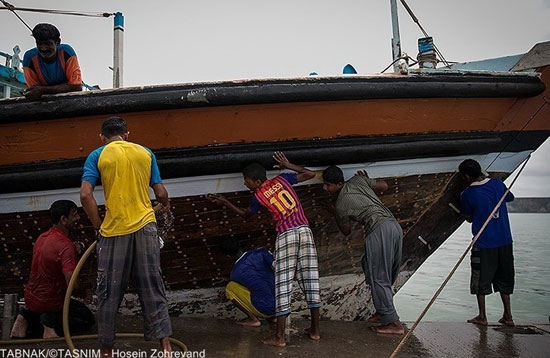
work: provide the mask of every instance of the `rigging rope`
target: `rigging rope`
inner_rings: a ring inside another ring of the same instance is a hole
[[[500,199],[484,223],[467,248],[444,281],[434,295],[428,304],[410,329],[390,356],[390,358],[395,358],[399,353],[410,337],[412,333],[432,305],[455,272],[465,257],[482,233],[493,217],[493,216],[500,207],[503,202],[526,165],[530,158],[528,155],[521,168],[512,182]]]
[[[32,12],[65,15],[81,16],[88,17],[103,17],[108,18],[106,17],[114,16],[114,13],[110,13],[104,12],[105,13],[87,12],[83,12],[67,10],[44,9],[30,8],[24,8],[16,7],[10,4],[10,7],[6,6],[6,8],[0,8],[0,10],[8,9],[12,11],[14,10]],[[5,6],[7,2],[5,0],[1,0]]]
[[[66,10],[43,9],[29,8],[22,8],[16,7],[5,0],[0,0],[5,7],[0,7],[0,10],[8,10],[12,12],[32,33],[31,27],[17,14],[15,10],[22,11],[42,13],[62,15],[67,15],[89,17],[102,17],[107,18],[116,14],[112,13],[108,13],[106,12],[102,13],[86,12],[82,12]]]
[[[402,56],[397,58],[384,69],[379,73],[383,73],[386,71],[398,61],[402,59],[409,60],[413,61],[412,62],[411,64],[408,64],[408,66],[413,66],[417,64],[419,62],[410,57],[411,56],[405,55],[407,56]]]
[[[11,4],[4,0],[0,0],[4,5],[7,10],[11,11],[31,32],[32,34],[32,30],[30,27],[15,11],[17,8]],[[5,8],[0,8],[0,9],[4,9]]]
[[[400,0],[400,1],[405,8],[406,10],[413,20],[418,26],[424,35],[425,37],[429,37],[428,33],[426,32],[415,15],[412,10],[408,5],[405,0]],[[435,50],[438,55],[442,60],[446,67],[450,67],[449,62],[447,62],[443,55],[434,43],[433,45]]]
[[[535,112],[531,117],[522,127],[519,131],[506,145],[498,154],[489,165],[485,169],[486,171],[493,165],[503,152],[507,151],[506,150],[519,136],[530,123],[538,114],[544,107],[545,106],[549,104],[548,100],[545,100],[541,105]]]

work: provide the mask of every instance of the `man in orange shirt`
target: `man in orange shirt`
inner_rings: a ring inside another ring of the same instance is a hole
[[[36,41],[36,47],[27,51],[24,56],[23,61],[23,67],[25,80],[28,88],[24,92],[25,97],[31,100],[38,100],[45,94],[51,94],[80,91],[82,90],[82,82],[81,71],[75,51],[70,45],[61,43],[59,30],[53,25],[45,23],[40,23],[33,28],[32,35]]]

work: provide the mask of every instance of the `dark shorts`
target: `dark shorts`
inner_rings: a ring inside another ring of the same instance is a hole
[[[26,307],[22,307],[19,313],[27,322],[27,335],[29,338],[42,337],[43,331],[43,326],[53,328],[60,337],[64,336],[62,317],[62,312],[47,312],[43,313],[30,311]],[[85,304],[72,298],[69,307],[69,328],[71,334],[81,334],[89,331],[96,321],[93,314]]]
[[[471,253],[471,294],[480,295],[487,295],[496,292],[509,295],[513,293],[514,285],[514,261],[512,244],[496,248],[481,248],[473,247]]]

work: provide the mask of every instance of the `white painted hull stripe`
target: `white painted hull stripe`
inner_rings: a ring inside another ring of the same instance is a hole
[[[344,177],[347,179],[355,174],[358,170],[366,170],[371,178],[398,177],[429,174],[454,172],[462,160],[469,158],[477,160],[485,170],[490,165],[489,171],[511,173],[530,155],[532,151],[495,153],[478,155],[430,158],[421,158],[404,160],[360,163],[340,165],[344,172]],[[171,198],[205,194],[210,193],[224,193],[237,192],[246,190],[241,173],[226,174],[169,179],[163,181]],[[72,200],[80,205],[79,188],[68,188],[56,190],[0,194],[0,213],[26,212],[47,210],[54,201],[62,199]],[[321,182],[321,172],[326,167],[310,167],[318,173],[315,178],[299,185],[315,184]],[[96,200],[99,205],[105,204],[102,188],[98,186],[94,192]],[[268,171],[268,177],[277,175],[281,171]]]

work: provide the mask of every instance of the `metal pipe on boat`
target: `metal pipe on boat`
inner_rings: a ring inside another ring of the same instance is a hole
[[[113,88],[119,88],[123,86],[123,46],[124,24],[124,15],[120,12],[116,12],[114,18],[114,38],[113,61]]]
[[[402,58],[401,50],[399,28],[398,17],[397,4],[396,0],[390,0],[391,11],[392,23],[393,36],[392,41],[392,53],[394,72],[399,72],[399,63],[398,59]]]

